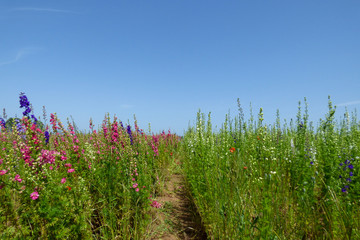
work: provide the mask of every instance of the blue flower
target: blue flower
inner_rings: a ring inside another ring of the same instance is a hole
[[[353,176],[353,172],[349,172],[349,176]]]
[[[48,131],[45,131],[44,136],[45,134],[45,139],[47,145],[49,142],[49,138],[50,136]]]
[[[2,127],[6,128],[6,125],[4,124],[6,124],[4,119],[2,118],[0,118],[0,126],[4,126]]]
[[[349,169],[353,169],[353,165],[351,164],[347,167],[349,167]]]
[[[37,124],[37,120],[38,121],[36,117],[33,115],[31,115],[31,117],[34,121],[35,124]]]
[[[23,116],[29,116],[27,115],[31,112],[30,105],[30,104],[25,94],[25,93],[20,92],[20,108],[25,108],[25,111],[23,112]]]
[[[20,108],[27,108],[31,105],[30,104],[25,94],[26,93],[20,93]]]
[[[133,145],[133,141],[131,127],[129,124],[127,127],[127,133],[129,134],[131,145]]]

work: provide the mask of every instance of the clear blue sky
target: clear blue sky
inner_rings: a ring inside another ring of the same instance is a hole
[[[33,106],[37,116],[42,115],[42,105],[51,113],[56,112],[63,122],[71,115],[81,129],[87,129],[90,116],[96,125],[100,125],[106,112],[116,116],[123,121],[132,120],[135,113],[141,128],[146,128],[150,122],[154,132],[170,129],[180,134],[195,120],[197,111],[212,112],[214,125],[220,126],[229,110],[233,116],[238,113],[236,99],[240,98],[247,119],[251,101],[255,115],[262,106],[267,121],[273,123],[278,108],[282,118],[289,120],[296,117],[298,101],[307,96],[310,118],[316,121],[327,113],[327,95],[331,96],[334,104],[338,105],[338,118],[347,104],[349,112],[360,106],[360,1],[309,0],[305,1],[271,0],[225,1],[199,0],[75,1],[71,0],[55,1],[1,1],[0,9],[0,109],[5,108],[9,116],[21,115],[18,98],[19,92],[25,92]]]

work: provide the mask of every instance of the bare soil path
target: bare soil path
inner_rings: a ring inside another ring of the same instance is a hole
[[[155,215],[155,236],[150,237],[153,240],[157,239],[168,240],[186,240],[190,239],[195,240],[199,240],[208,239],[201,223],[201,219],[188,195],[188,191],[185,189],[184,178],[180,173],[174,173],[169,175],[164,183],[164,192],[156,200],[162,204]]]

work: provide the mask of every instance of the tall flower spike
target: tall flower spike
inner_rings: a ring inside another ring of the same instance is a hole
[[[23,94],[21,91],[20,96],[20,108],[25,108],[25,112],[24,110],[23,115],[24,116],[30,117],[28,116],[31,111],[30,104],[27,97],[24,92]]]

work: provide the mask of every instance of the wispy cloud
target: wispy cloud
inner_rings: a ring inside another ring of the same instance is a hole
[[[23,7],[21,8],[14,8],[10,10],[15,11],[31,11],[42,12],[46,12],[63,13],[68,13],[77,14],[78,12],[71,11],[67,10],[58,9],[48,8],[43,8],[27,7]]]
[[[18,50],[14,57],[12,59],[5,61],[0,61],[0,66],[6,65],[10,64],[15,63],[21,59],[25,56],[29,54],[30,54],[34,53],[36,49],[34,48],[23,48],[19,50]]]
[[[335,105],[339,107],[344,106],[355,105],[360,104],[360,100],[356,100],[358,101],[352,101],[343,103],[335,104]]]

